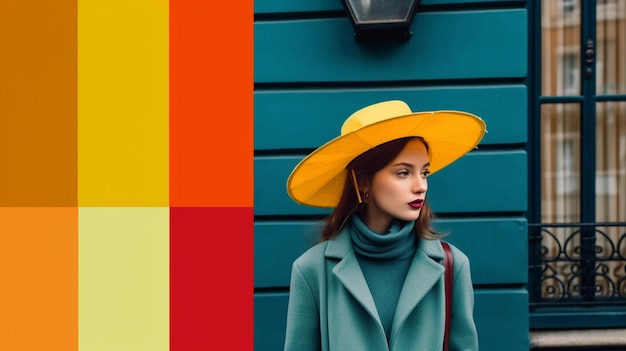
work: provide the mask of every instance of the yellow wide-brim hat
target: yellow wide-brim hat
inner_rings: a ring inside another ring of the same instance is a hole
[[[345,121],[341,129],[341,135],[323,145],[304,158],[293,170],[287,181],[287,193],[297,203],[315,207],[328,208],[336,207],[341,196],[346,178],[346,167],[357,156],[379,145],[396,139],[415,136],[423,138],[428,145],[430,172],[432,174],[445,167],[475,148],[484,136],[486,129],[485,122],[479,117],[469,113],[457,111],[446,111],[412,112],[409,106],[403,101],[393,100],[370,105],[355,112]]]

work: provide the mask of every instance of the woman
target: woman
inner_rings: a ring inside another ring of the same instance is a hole
[[[484,135],[485,125],[481,119],[468,113],[449,111],[413,113],[405,102],[395,100],[378,103],[357,111],[346,120],[339,136],[316,150],[300,162],[289,177],[287,189],[292,199],[300,204],[334,208],[322,232],[322,242],[307,251],[294,262],[292,269],[285,350],[377,350],[441,350],[444,339],[445,309],[443,251],[438,234],[429,226],[433,215],[426,200],[427,177],[474,149]],[[454,259],[452,304],[449,346],[450,350],[478,350],[478,342],[473,317],[473,292],[468,259],[461,251],[452,246]]]

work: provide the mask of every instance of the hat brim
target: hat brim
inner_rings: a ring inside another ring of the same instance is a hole
[[[287,191],[290,197],[298,203],[320,208],[332,208],[337,205],[342,193],[346,176],[346,166],[357,156],[383,143],[400,138],[415,136],[423,138],[429,146],[430,172],[432,174],[442,169],[476,147],[485,133],[485,123],[481,118],[469,113],[457,111],[435,111],[431,112],[421,112],[392,118],[369,125],[331,140],[304,158],[293,170],[287,182]]]

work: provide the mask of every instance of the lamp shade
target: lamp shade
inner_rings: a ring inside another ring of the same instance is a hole
[[[344,6],[352,22],[355,32],[355,37],[357,41],[380,40],[408,40],[411,36],[410,26],[417,8],[419,4],[419,0],[342,0]]]

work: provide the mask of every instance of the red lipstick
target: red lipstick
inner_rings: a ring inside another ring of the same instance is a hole
[[[408,204],[409,206],[416,209],[420,209],[422,207],[424,200],[422,199],[418,199],[413,201]]]

